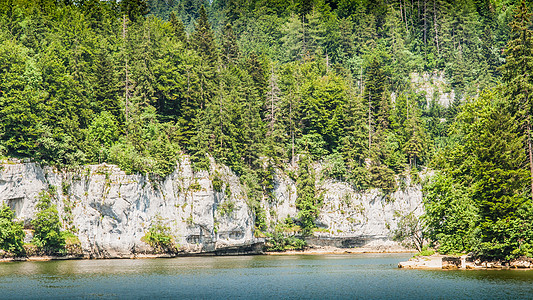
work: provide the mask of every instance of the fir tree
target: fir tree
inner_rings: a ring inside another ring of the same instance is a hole
[[[170,21],[172,28],[173,34],[176,39],[183,43],[184,46],[187,47],[188,40],[187,39],[187,34],[186,34],[184,25],[180,18],[176,16],[175,12],[171,12],[170,17]]]
[[[207,12],[204,6],[202,5],[199,11],[199,16],[195,24],[195,29],[191,37],[191,42],[193,49],[197,51],[200,56],[212,67],[214,67],[218,59],[217,47],[212,29],[207,16]]]
[[[512,29],[512,35],[513,39],[509,42],[506,51],[506,64],[502,67],[503,71],[503,78],[506,82],[506,86],[505,90],[508,98],[508,107],[511,114],[516,117],[519,122],[525,124],[524,136],[526,136],[527,148],[531,181],[531,196],[533,200],[533,149],[531,138],[531,115],[533,111],[532,99],[533,85],[533,79],[531,75],[533,71],[533,32],[530,28],[532,15],[528,10],[526,3],[523,0],[520,5],[516,8],[514,18],[510,25]]]
[[[221,45],[222,49],[221,53],[222,57],[222,62],[224,65],[233,64],[238,60],[239,56],[239,49],[237,44],[237,40],[232,28],[231,24],[227,23],[224,27],[222,34],[222,41]]]
[[[322,199],[317,194],[315,183],[315,174],[308,155],[301,155],[298,164],[297,193],[298,197],[296,201],[296,207],[298,210],[298,216],[304,234],[310,234],[312,229],[316,227],[315,220],[317,219],[319,212],[319,208],[322,203]]]

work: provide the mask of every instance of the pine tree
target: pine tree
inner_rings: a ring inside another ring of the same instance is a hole
[[[262,98],[265,93],[267,86],[267,80],[265,75],[265,71],[263,67],[263,64],[255,53],[251,53],[248,58],[246,62],[246,67],[253,81],[257,94]]]
[[[28,49],[16,42],[11,40],[7,40],[0,44],[0,64],[4,67],[0,77],[0,117],[2,121],[0,128],[0,136],[1,140],[0,145],[0,151],[16,155],[25,155],[29,156],[34,155],[35,150],[38,145],[37,140],[41,132],[39,125],[43,123],[46,119],[46,115],[38,108],[42,107],[42,94],[38,93],[37,87],[41,80],[35,65],[31,66],[26,70],[25,62],[29,60],[28,53]]]
[[[319,213],[319,208],[323,200],[317,194],[315,183],[315,173],[313,169],[308,155],[301,155],[298,164],[297,193],[296,207],[298,210],[298,216],[304,234],[310,234],[311,230],[316,227],[315,221]]]
[[[368,129],[366,120],[364,99],[353,96],[354,92],[351,92],[348,96],[343,108],[345,119],[345,135],[341,138],[339,150],[342,154],[350,173],[350,180],[357,189],[362,189],[368,186],[368,173],[366,169],[365,160],[368,156]]]
[[[324,23],[321,19],[320,12],[315,8],[311,10],[311,11],[307,17],[307,24],[305,24],[306,29],[306,50],[309,51],[305,54],[312,57],[318,53],[323,50],[324,42],[325,42],[326,30]]]
[[[104,111],[110,112],[119,120],[121,120],[123,115],[121,106],[119,100],[120,100],[119,96],[118,83],[115,76],[115,68],[113,62],[105,48],[100,50],[96,57],[97,59],[95,64],[94,93],[95,99],[93,105],[93,110],[97,113]]]
[[[237,39],[233,31],[232,25],[228,23],[224,27],[222,34],[222,46],[221,44],[222,49],[221,53],[222,57],[222,61],[223,65],[235,64],[239,57],[239,49],[237,43]]]
[[[274,65],[271,66],[271,71],[268,82],[268,88],[266,94],[265,108],[266,112],[268,127],[267,135],[273,135],[275,126],[277,121],[277,115],[279,112],[279,107],[280,95],[281,91],[278,85],[278,80],[277,75],[274,70]]]
[[[218,56],[217,48],[213,32],[207,16],[207,12],[204,6],[202,5],[199,11],[199,16],[195,24],[195,29],[191,37],[191,42],[193,49],[197,51],[200,56],[205,59],[209,66],[213,67],[217,64]]]
[[[148,10],[148,6],[145,0],[122,0],[120,3],[121,8],[124,14],[128,17],[130,21],[135,22],[140,18],[144,17],[149,12]]]
[[[187,34],[186,34],[184,25],[180,18],[176,16],[174,12],[171,12],[170,17],[170,22],[171,24],[174,37],[178,39],[181,43],[182,42],[185,47],[187,47],[188,40],[187,39]]]
[[[533,200],[533,149],[531,138],[531,115],[533,111],[532,99],[533,87],[533,78],[530,77],[533,72],[533,32],[530,28],[532,24],[531,15],[524,0],[520,5],[516,8],[514,18],[510,25],[512,29],[512,39],[508,44],[506,51],[507,56],[506,63],[502,68],[503,78],[506,83],[506,91],[510,113],[516,117],[518,121],[525,124],[525,130],[523,134],[526,136],[527,148],[531,181],[531,196]]]
[[[297,15],[291,15],[287,22],[283,25],[281,31],[283,35],[281,39],[282,43],[282,48],[286,54],[283,58],[287,61],[291,61],[297,58],[302,59],[304,58],[307,52],[306,42],[305,37],[304,25],[300,19]]]
[[[381,62],[378,57],[373,56],[366,70],[366,76],[365,89],[363,97],[367,103],[368,107],[369,146],[372,145],[372,140],[374,133],[384,129],[388,126],[388,111],[386,89],[385,85],[386,81],[385,73],[382,68]]]

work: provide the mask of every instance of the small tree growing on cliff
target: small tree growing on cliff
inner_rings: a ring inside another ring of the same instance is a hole
[[[164,224],[161,216],[157,215],[152,222],[151,227],[142,240],[144,241],[154,248],[157,252],[176,252],[176,247],[174,241],[174,237],[172,236],[170,227]]]
[[[61,231],[62,224],[61,224],[58,212],[57,207],[51,203],[52,195],[48,192],[42,192],[40,195],[40,200],[36,207],[37,211],[38,211],[35,217],[31,222],[34,229],[34,237],[32,241],[42,252],[49,254],[63,254],[65,251],[65,241],[64,232]]]
[[[24,250],[23,245],[24,235],[22,223],[14,221],[14,212],[7,206],[4,203],[1,209],[0,207],[0,249],[7,251],[19,256],[24,254]]]

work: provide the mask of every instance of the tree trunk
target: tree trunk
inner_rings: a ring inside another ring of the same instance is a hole
[[[424,12],[423,13],[424,22],[423,23],[423,32],[424,32],[423,36],[425,49],[424,50],[426,53],[427,39],[427,4],[426,0],[424,0],[423,5]]]
[[[533,154],[531,150],[531,125],[530,120],[531,118],[528,114],[527,121],[527,142],[529,158],[529,172],[531,179],[531,199],[533,202]]]
[[[433,0],[433,6],[434,20],[435,38],[436,43],[437,51],[438,56],[440,56],[439,42],[438,34],[437,21],[436,0]]]
[[[128,59],[126,51],[127,45],[126,46],[127,26],[126,15],[123,15],[123,23],[122,34],[124,45],[125,67],[125,119],[126,123],[128,123],[129,117],[129,84],[128,63]],[[125,127],[126,135],[128,134],[128,126]]]
[[[291,165],[294,166],[294,157],[295,153],[294,144],[294,128],[292,112],[292,99],[289,103],[290,124],[291,145]]]
[[[371,135],[372,131],[371,124],[371,94],[369,94],[368,109],[368,128],[369,132],[368,141],[368,146],[370,152],[371,144]]]

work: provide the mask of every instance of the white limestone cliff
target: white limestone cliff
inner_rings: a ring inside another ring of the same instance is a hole
[[[157,217],[162,219],[165,225],[169,226],[181,251],[188,253],[200,253],[226,249],[236,249],[257,244],[259,240],[254,237],[254,216],[247,203],[246,193],[237,176],[226,167],[213,164],[210,171],[193,172],[190,162],[186,156],[179,163],[175,171],[164,179],[157,179],[142,175],[127,175],[116,166],[105,164],[85,166],[73,171],[61,171],[29,162],[5,161],[0,164],[0,203],[5,203],[15,210],[17,218],[28,226],[35,213],[35,209],[40,193],[51,188],[56,195],[55,202],[65,225],[75,229],[86,257],[130,257],[137,254],[151,253],[152,248],[141,240]],[[395,228],[398,215],[413,212],[420,215],[422,197],[420,187],[410,187],[394,193],[388,200],[374,190],[363,193],[356,192],[348,185],[342,182],[324,181],[317,184],[324,192],[324,204],[318,221],[323,230],[317,236],[361,239],[361,243],[347,242],[350,247],[363,245],[378,246],[391,244],[390,233]],[[295,183],[283,173],[276,170],[274,200],[264,203],[269,222],[276,222],[289,216],[294,217],[298,214],[295,207],[296,195]],[[215,170],[225,186],[222,192],[214,191],[212,182]],[[219,209],[226,202],[231,203],[230,210]],[[224,193],[227,185],[231,193]]]

